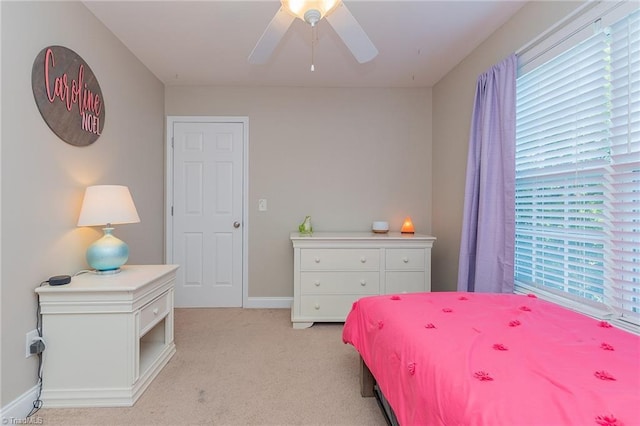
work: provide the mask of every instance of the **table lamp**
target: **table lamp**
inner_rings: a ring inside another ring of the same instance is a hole
[[[100,274],[111,274],[119,272],[121,267],[128,259],[129,249],[127,244],[113,235],[113,229],[112,224],[138,223],[140,220],[129,190],[126,186],[114,185],[97,185],[87,187],[85,193],[78,221],[77,226],[100,226],[107,225],[103,229],[104,235],[88,247],[86,254],[86,259],[90,267]]]

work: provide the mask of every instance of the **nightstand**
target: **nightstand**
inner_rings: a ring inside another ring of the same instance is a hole
[[[39,295],[42,317],[43,338],[46,346],[43,356],[43,389],[41,397],[45,407],[85,407],[132,406],[174,354],[176,350],[173,335],[173,313],[174,287],[177,265],[125,265],[119,273],[111,275],[88,273],[74,276],[69,284],[58,286],[42,286],[35,290]]]

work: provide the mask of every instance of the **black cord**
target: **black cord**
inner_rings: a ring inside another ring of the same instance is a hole
[[[43,383],[43,352],[37,353],[38,359],[38,370],[37,374],[38,384],[38,390],[36,398],[33,402],[33,407],[26,417],[27,418],[31,417],[34,414],[43,406],[43,402],[41,398]],[[42,319],[39,294],[37,297],[36,322],[36,329],[39,337],[42,338],[43,334],[42,329]],[[40,283],[40,287],[48,283],[48,280]]]

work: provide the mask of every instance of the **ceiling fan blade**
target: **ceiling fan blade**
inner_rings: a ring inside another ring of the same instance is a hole
[[[249,63],[254,64],[261,64],[266,63],[281,39],[289,28],[295,17],[288,13],[281,7],[267,27],[248,58]]]
[[[342,1],[335,10],[325,17],[349,49],[359,63],[364,63],[373,59],[378,53],[378,51],[360,25]]]

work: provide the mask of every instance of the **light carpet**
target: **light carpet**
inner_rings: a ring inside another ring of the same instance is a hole
[[[317,324],[305,330],[293,330],[290,320],[290,311],[285,309],[252,309],[226,308],[222,309],[176,309],[174,332],[177,352],[132,408],[42,408],[33,418],[45,425],[361,425],[387,425],[374,398],[361,398],[359,390],[359,357],[354,348],[341,342],[342,323]]]

